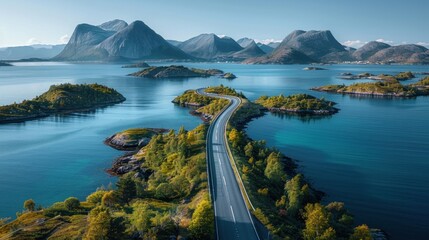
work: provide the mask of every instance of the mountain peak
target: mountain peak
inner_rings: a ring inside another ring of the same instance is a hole
[[[239,44],[229,37],[224,37],[220,38],[215,34],[210,33],[206,34],[201,34],[186,41],[185,41],[177,46],[187,53],[195,57],[207,59],[220,58],[227,56],[233,52],[239,51],[243,49]]]
[[[97,27],[99,27],[104,30],[109,31],[114,31],[116,32],[121,30],[128,26],[128,23],[122,20],[118,19],[114,19],[114,20],[109,21],[102,24]]]

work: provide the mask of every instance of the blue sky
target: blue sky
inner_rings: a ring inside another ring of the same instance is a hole
[[[125,1],[113,0],[42,0],[34,1],[15,0],[11,1],[2,1],[0,8],[0,47],[8,46],[25,45],[33,43],[58,43],[67,41],[78,23],[88,23],[97,25],[106,21],[117,18],[131,22],[135,20],[142,20],[158,33],[167,39],[185,40],[202,33],[215,33],[221,35],[227,35],[237,39],[245,36],[259,40],[270,39],[282,40],[288,33],[296,29],[309,30],[331,30],[338,41],[355,46],[361,45],[365,42],[378,39],[392,44],[411,43],[420,43],[429,47],[429,30],[427,22],[427,11],[429,7],[429,1],[419,0],[362,0],[358,1],[342,0],[269,0],[265,1],[247,0],[218,0],[214,1],[198,0],[129,0]]]

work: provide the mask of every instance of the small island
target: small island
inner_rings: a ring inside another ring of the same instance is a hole
[[[403,97],[401,98],[429,95],[429,76],[415,83],[408,85],[403,85],[398,81],[383,81],[371,83],[356,83],[348,86],[344,85],[330,85],[312,88],[312,90],[319,91],[335,93],[343,94],[347,94],[369,96],[394,97]]]
[[[208,69],[208,70],[193,68],[189,68],[179,65],[173,65],[169,66],[150,67],[134,73],[128,75],[131,76],[154,79],[171,78],[187,78],[200,77],[205,78],[213,76],[217,76],[223,78],[228,78],[230,79],[234,76],[230,73],[226,74],[222,71],[217,69]]]
[[[138,62],[138,63],[126,65],[122,66],[122,68],[146,68],[151,67],[145,62]]]
[[[401,81],[410,80],[414,78],[415,78],[415,76],[412,72],[408,71],[409,72],[401,72],[396,75],[392,75],[384,74],[376,75],[369,73],[368,72],[355,75],[351,73],[342,73],[340,77],[341,79],[348,80],[368,79],[371,80],[392,81]]]
[[[12,64],[5,62],[0,62],[0,66],[14,66]]]
[[[237,78],[233,73],[228,72],[228,73],[223,74],[222,77],[223,78],[231,80]]]
[[[115,134],[109,137],[105,140],[105,144],[106,144],[118,150],[134,150],[137,148],[146,146],[148,144],[152,137],[158,134],[164,133],[168,131],[167,129],[151,128],[133,128]]]
[[[47,92],[31,100],[25,100],[19,104],[15,103],[10,105],[0,106],[0,123],[19,122],[48,116],[52,114],[66,113],[79,111],[90,110],[99,107],[103,107],[125,101],[125,97],[123,96],[115,90],[99,84],[61,84],[59,85],[52,85]]]
[[[319,67],[306,67],[304,68],[303,69],[303,70],[308,71],[316,71],[323,70],[327,70],[327,69]]]
[[[302,115],[332,115],[340,110],[334,107],[336,103],[323,99],[319,99],[313,96],[306,94],[296,94],[289,96],[284,96],[282,95],[269,97],[267,96],[262,96],[254,102],[261,105],[266,109],[272,112],[289,113],[297,114]]]

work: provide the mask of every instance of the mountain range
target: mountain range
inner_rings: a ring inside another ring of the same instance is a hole
[[[289,34],[280,42],[272,42],[264,44],[245,37],[236,41],[228,36],[221,37],[212,33],[202,34],[184,41],[166,40],[141,21],[136,21],[129,24],[122,20],[116,19],[97,26],[88,24],[81,24],[77,25],[67,45],[60,45],[47,48],[24,47],[6,48],[0,49],[0,59],[9,60],[34,57],[39,58],[51,58],[56,61],[126,61],[149,60],[182,60],[205,61],[233,61],[251,64],[292,64],[325,63],[359,62],[368,63],[390,63],[429,64],[429,50],[422,46],[411,44],[392,46],[385,43],[373,41],[366,44],[358,49],[347,47],[338,42],[329,30],[321,31],[310,31],[296,30]]]

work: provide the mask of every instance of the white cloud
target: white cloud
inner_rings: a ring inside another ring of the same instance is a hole
[[[269,39],[259,40],[255,39],[255,42],[265,44],[274,43],[278,43],[282,41],[283,40]]]
[[[384,43],[392,45],[393,43],[394,45],[394,41],[388,40],[386,40],[382,38],[376,40],[375,41]]]
[[[41,44],[41,42],[35,38],[33,37],[31,38],[27,41],[27,45],[30,45]]]
[[[59,41],[61,44],[65,44],[68,43],[68,42],[70,38],[71,37],[67,34],[62,36],[61,36],[59,40]]]
[[[368,42],[364,42],[360,40],[349,40],[347,41],[346,41],[342,43],[344,46],[356,48],[362,47],[363,45],[367,43]]]
[[[418,42],[415,44],[420,45],[425,47],[429,47],[429,42]]]

